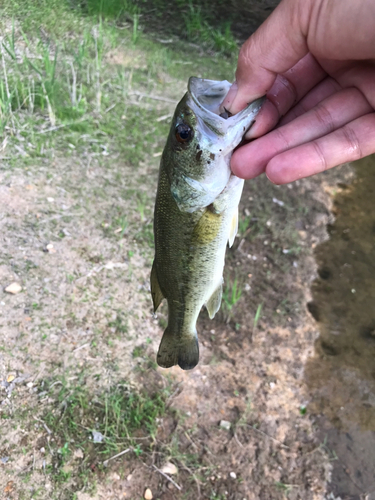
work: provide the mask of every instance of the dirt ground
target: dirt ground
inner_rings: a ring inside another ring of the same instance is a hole
[[[5,498],[139,498],[148,486],[156,498],[185,498],[278,499],[324,499],[331,468],[329,452],[317,438],[315,420],[301,410],[309,403],[304,378],[304,367],[312,355],[318,327],[304,306],[310,297],[310,285],[317,273],[311,250],[325,237],[325,227],[330,217],[326,207],[328,194],[338,180],[351,175],[347,169],[282,188],[271,187],[264,178],[246,184],[240,213],[251,213],[252,220],[243,236],[239,236],[227,259],[228,280],[236,274],[244,285],[243,295],[232,311],[229,320],[223,316],[211,322],[203,316],[199,326],[202,356],[199,366],[190,372],[156,368],[136,369],[144,362],[132,354],[139,345],[150,358],[154,359],[162,331],[159,320],[152,317],[148,280],[153,250],[124,231],[122,238],[118,238],[118,227],[110,226],[113,213],[129,214],[137,227],[151,223],[142,219],[134,204],[134,198],[123,196],[124,188],[130,189],[134,183],[131,170],[118,161],[109,172],[95,159],[88,165],[73,156],[69,161],[58,157],[29,166],[27,170],[7,169],[3,162],[0,181],[1,245],[1,327],[3,342],[1,356],[2,404],[1,457],[9,457],[0,467],[0,478]],[[170,376],[176,388],[169,403],[179,417],[161,419],[156,439],[166,443],[174,436],[178,439],[181,453],[195,453],[205,476],[192,481],[188,470],[181,469],[176,479],[181,492],[150,466],[162,466],[157,455],[142,460],[129,456],[113,461],[109,471],[96,477],[97,491],[92,497],[81,488],[73,496],[74,485],[66,492],[43,472],[43,465],[51,460],[42,440],[53,439],[41,422],[41,416],[53,400],[37,396],[44,379],[64,375],[72,384],[84,370],[86,389],[95,393],[114,384],[121,378],[139,385],[152,378],[161,384]],[[292,242],[301,249],[291,257],[288,248],[283,248],[284,203],[288,203],[287,216],[298,229]],[[157,160],[151,160],[139,173],[150,178],[155,190],[158,167]],[[118,336],[110,324],[121,313],[127,322],[126,334]],[[249,238],[258,220],[267,213],[266,233]],[[23,290],[13,296],[4,289],[13,282],[19,283]],[[254,328],[254,313],[261,302],[263,306],[262,318]],[[229,431],[219,425],[222,420],[231,422]],[[281,247],[271,249],[272,241]],[[114,175],[121,170],[121,181]]]

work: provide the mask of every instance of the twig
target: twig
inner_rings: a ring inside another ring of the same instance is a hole
[[[114,103],[114,104],[108,107],[104,112],[104,114],[105,114],[112,110],[118,103]]]
[[[163,472],[159,469],[153,464],[152,467],[164,477],[169,481],[170,481],[180,492],[182,488],[169,476]]]
[[[45,423],[44,421],[34,416],[33,415],[34,420],[38,421],[43,424],[44,427],[48,434],[51,435],[52,433],[52,432]]]
[[[236,441],[241,448],[243,448],[243,445],[242,444],[239,440],[236,433],[234,431],[234,437]]]
[[[9,89],[7,74],[4,54],[3,46],[1,43],[1,48],[2,62],[4,74],[5,85],[6,89],[8,104],[9,105],[11,100],[11,95]],[[12,114],[11,106],[9,106],[10,112],[11,121],[12,123],[13,129],[15,129],[13,113]]]
[[[34,132],[37,134],[44,134],[50,132],[66,127],[80,123],[89,119],[87,118],[88,117],[80,119],[80,120],[68,123],[62,124],[48,128],[49,129],[44,129],[40,131]]]
[[[137,91],[132,91],[134,92],[130,92],[129,95],[136,95],[140,97],[144,97],[147,98],[161,101],[175,104],[176,102],[176,100],[171,99],[160,96],[158,96],[147,94]]]
[[[82,345],[73,350],[73,352],[75,352],[79,351],[79,350],[84,348],[90,345],[90,343],[86,343]]]
[[[173,114],[170,113],[166,114],[156,119],[156,122],[160,122],[164,120],[168,119],[172,117],[172,115]]]
[[[129,264],[125,263],[121,263],[121,262],[114,263],[110,261],[107,264],[93,268],[88,274],[81,277],[76,280],[75,279],[76,283],[78,283],[87,278],[92,276],[94,274],[98,273],[104,269],[111,270],[117,268],[127,268]]]
[[[286,445],[285,445],[280,441],[275,438],[256,428],[255,427],[248,424],[244,424],[248,427],[252,429],[262,435],[268,438],[281,445],[284,448],[289,449],[291,448]]]
[[[71,65],[72,75],[72,79],[73,79],[72,84],[71,101],[74,108],[77,104],[76,84],[77,83],[76,78],[76,74],[72,61],[69,61],[70,67]]]
[[[193,471],[187,466],[183,462],[182,468],[188,471],[196,483],[197,487],[198,500],[201,498],[201,494],[200,485],[199,481]]]
[[[127,449],[115,455],[104,461],[103,462],[103,466],[107,468],[108,462],[121,456],[127,453],[133,449],[131,448],[127,448]]]

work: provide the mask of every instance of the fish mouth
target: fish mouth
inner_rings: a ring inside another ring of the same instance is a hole
[[[181,211],[191,213],[208,206],[212,204],[220,193],[224,190],[231,176],[230,163],[230,158],[234,149],[240,144],[246,132],[254,122],[257,115],[265,99],[261,98],[250,104],[236,115],[222,114],[223,108],[222,103],[232,85],[227,81],[217,81],[191,77],[188,84],[188,91],[185,97],[187,106],[195,115],[197,122],[195,129],[195,138],[201,151],[205,152],[206,159],[203,172],[195,175],[193,171],[182,172],[178,170],[176,174],[171,180],[171,193],[177,205]]]
[[[245,109],[234,115],[227,113],[223,113],[224,109],[222,103],[229,91],[231,83],[227,81],[218,81],[199,78],[195,77],[190,77],[188,84],[188,93],[191,98],[193,104],[192,108],[196,115],[203,120],[204,124],[212,131],[218,135],[223,136],[229,133],[231,137],[231,142],[236,142],[233,136],[241,135],[238,144],[243,136],[254,122],[257,115],[261,107],[265,100],[265,96],[262,97],[249,104]]]

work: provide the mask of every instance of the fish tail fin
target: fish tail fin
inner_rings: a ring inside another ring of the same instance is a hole
[[[158,365],[165,368],[169,368],[177,364],[184,370],[188,370],[193,368],[198,364],[199,358],[199,346],[196,331],[183,334],[182,336],[177,334],[168,326],[163,335],[159,348],[157,356],[157,361]]]

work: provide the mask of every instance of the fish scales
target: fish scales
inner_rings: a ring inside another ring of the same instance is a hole
[[[190,78],[188,91],[177,106],[165,148],[161,160],[154,218],[155,256],[151,274],[151,290],[155,312],[164,297],[168,303],[168,325],[164,333],[157,356],[158,365],[168,368],[177,364],[184,369],[192,369],[199,361],[199,351],[196,324],[201,308],[205,304],[212,319],[220,306],[222,291],[224,261],[227,241],[232,243],[237,232],[238,208],[244,182],[231,173],[229,164],[231,154],[253,121],[260,108],[261,100],[256,101],[238,115],[227,120],[219,116],[220,105],[230,87],[230,83]]]

